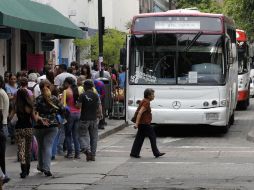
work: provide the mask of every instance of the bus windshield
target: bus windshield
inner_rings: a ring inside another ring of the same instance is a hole
[[[142,84],[190,85],[221,85],[225,83],[225,73],[226,67],[224,57],[224,49],[223,44],[224,44],[222,35],[209,35],[199,32],[195,34],[187,34],[155,33],[151,34],[133,35],[131,36],[130,47],[129,84],[137,84],[144,85]]]
[[[238,74],[243,74],[248,72],[248,50],[247,43],[245,42],[242,42],[238,43]]]

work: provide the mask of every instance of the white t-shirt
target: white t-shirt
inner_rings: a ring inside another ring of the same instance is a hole
[[[43,75],[37,78],[37,83],[39,83],[43,80],[47,79],[46,76],[47,75]]]
[[[76,76],[72,74],[67,72],[64,72],[60,74],[55,77],[54,81],[54,85],[57,86],[62,86],[64,81],[67,77],[72,77],[75,81],[76,85],[77,84],[77,80]]]
[[[109,79],[110,81],[111,78],[110,73],[107,71],[103,71],[104,76],[102,77]],[[100,78],[100,71],[97,71],[94,76],[94,79]]]
[[[33,82],[34,81],[29,81],[28,83],[28,87],[31,88],[33,88],[34,86],[33,93],[34,97],[37,98],[41,93],[39,86],[39,83]]]
[[[7,94],[1,87],[0,90],[0,110],[2,110],[3,117],[3,121],[2,124],[6,125],[7,123],[7,119],[9,112],[9,99]]]

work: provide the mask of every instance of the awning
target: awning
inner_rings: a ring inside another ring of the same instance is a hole
[[[0,0],[0,25],[31,31],[45,33],[54,34],[60,36],[74,38],[83,38],[84,34],[82,30],[74,24],[67,18],[53,8],[47,5],[42,4],[28,0]]]

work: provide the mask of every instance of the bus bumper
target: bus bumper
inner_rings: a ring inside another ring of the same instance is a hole
[[[196,125],[201,124],[216,126],[226,126],[228,122],[228,118],[227,113],[228,108],[226,107],[216,107],[218,108],[202,109],[152,109],[152,123],[159,124],[192,124]],[[135,107],[129,107],[128,110],[128,114],[129,118],[132,118],[137,108]]]

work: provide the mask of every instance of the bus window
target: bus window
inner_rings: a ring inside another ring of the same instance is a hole
[[[163,34],[146,34],[136,37],[134,34],[131,38],[130,51],[130,84],[179,84],[186,85],[190,84],[193,85],[193,80],[191,83],[189,77],[191,73],[189,72],[197,72],[197,85],[219,85],[224,83],[225,73],[224,57],[222,49],[222,35],[205,35],[200,33],[196,34]]]

